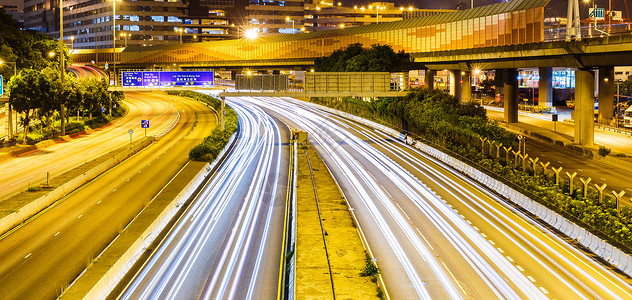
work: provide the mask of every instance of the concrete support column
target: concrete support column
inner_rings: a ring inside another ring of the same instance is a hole
[[[434,77],[436,73],[436,70],[425,70],[424,82],[426,88],[434,89]]]
[[[615,87],[614,74],[614,66],[607,66],[605,67],[599,67],[599,77],[598,92],[599,90],[598,123],[600,124],[609,125],[614,115],[614,91]]]
[[[505,122],[510,123],[514,123],[518,122],[518,81],[517,79],[518,73],[517,69],[507,69],[504,73],[505,82],[504,83],[504,118]]]
[[[594,82],[595,78],[593,70],[579,69],[575,73],[575,82],[576,86],[575,91],[575,107],[573,115],[574,119],[574,142],[584,146],[592,146],[594,142],[594,92]]]
[[[471,75],[470,71],[464,71],[462,72],[461,73],[461,86],[460,101],[463,103],[470,102],[471,100]]]
[[[451,70],[449,71],[450,81],[450,95],[454,96],[460,99],[461,98],[462,80],[462,74],[460,70]]]
[[[503,95],[504,93],[504,86],[506,74],[505,76],[505,70],[499,69],[500,70],[495,70],[494,74],[495,86],[495,93],[496,99],[498,99],[498,95]]]
[[[409,90],[410,88],[409,75],[409,71],[404,71],[400,73],[396,73],[397,75],[398,80],[399,84],[398,83],[399,90]]]
[[[539,107],[553,107],[552,99],[553,101],[552,78],[552,67],[539,67]]]

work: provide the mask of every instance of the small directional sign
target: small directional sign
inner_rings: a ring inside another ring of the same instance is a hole
[[[149,120],[141,120],[141,128],[149,128]]]
[[[131,133],[132,135],[134,131],[132,130],[134,129],[129,129],[128,133],[131,135]]]
[[[523,135],[519,135],[517,136],[518,140],[521,140],[525,137]]]

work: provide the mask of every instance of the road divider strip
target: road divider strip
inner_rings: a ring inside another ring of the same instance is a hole
[[[133,145],[113,156],[95,167],[72,179],[54,189],[40,197],[26,204],[18,209],[14,212],[0,219],[0,233],[4,233],[0,238],[13,231],[21,224],[36,216],[41,212],[84,184],[94,179],[104,172],[151,144],[155,139],[152,137],[147,137],[140,142]]]
[[[632,276],[632,257],[623,251],[591,233],[560,215],[501,182],[465,163],[420,141],[413,139],[394,129],[357,116],[321,105],[310,103],[308,104],[330,113],[340,116],[388,134],[410,145],[442,162],[446,165],[466,175],[524,209],[567,236],[575,240],[601,258],[617,268],[629,276]]]
[[[288,189],[286,199],[286,206],[284,223],[283,242],[281,254],[281,260],[279,274],[279,282],[278,286],[277,299],[294,299],[296,287],[295,281],[296,271],[296,255],[295,251],[296,241],[296,199],[297,177],[297,142],[295,138],[290,144],[290,157],[288,183]]]

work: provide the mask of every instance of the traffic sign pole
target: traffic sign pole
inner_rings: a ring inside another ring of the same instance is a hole
[[[129,129],[128,134],[129,132],[130,138],[130,144],[132,144],[132,135],[134,131],[132,130],[134,129]]]

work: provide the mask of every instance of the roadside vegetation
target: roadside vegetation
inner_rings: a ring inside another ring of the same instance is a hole
[[[62,83],[60,71],[60,58],[58,44],[51,36],[20,28],[17,22],[0,10],[0,74],[9,93],[9,103],[18,114],[19,122],[22,128],[21,142],[26,144],[57,136],[63,133],[65,135],[83,131],[86,126],[93,128],[107,124],[111,117],[104,114],[109,113],[110,101],[107,82],[91,78],[79,80],[71,73],[66,72]],[[111,94],[112,116],[116,117],[124,114],[124,108],[119,104],[124,97],[123,92],[115,92]],[[72,64],[67,48],[64,48],[65,66]],[[75,121],[71,123],[71,116],[76,116]],[[14,63],[17,73],[14,77]],[[89,119],[84,122],[84,116]]]
[[[625,205],[617,204],[616,196],[603,193],[606,184],[596,186],[595,182],[584,184],[588,179],[579,175],[566,174],[561,166],[556,167],[544,161],[520,153],[516,135],[499,126],[495,121],[487,120],[485,109],[474,103],[459,103],[458,99],[438,90],[424,89],[414,89],[405,97],[368,99],[346,98],[341,99],[327,98],[312,98],[310,101],[362,117],[396,129],[459,159],[490,175],[534,200],[546,206],[605,240],[627,252],[632,254],[632,209]],[[600,155],[607,155],[608,149],[602,149]]]
[[[225,130],[221,130],[221,124],[217,124],[210,135],[205,138],[202,143],[191,149],[189,153],[189,159],[196,161],[204,161],[211,162],[215,159],[228,143],[230,138],[238,129],[238,120],[236,112],[226,104],[225,109]],[[214,109],[219,114],[221,107],[221,102],[220,100],[208,95],[192,91],[168,91],[168,95],[173,95],[191,98],[206,104]]]

